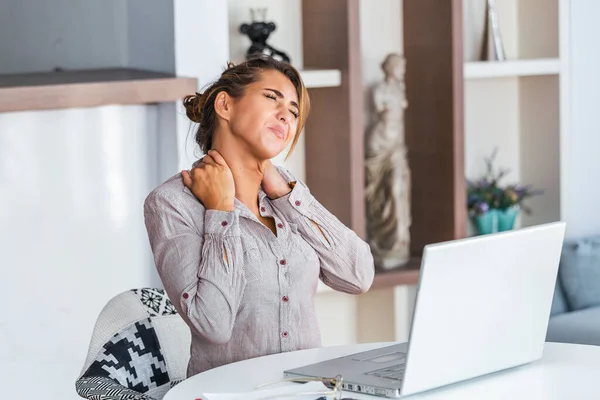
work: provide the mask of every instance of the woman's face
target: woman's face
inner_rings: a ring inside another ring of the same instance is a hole
[[[247,86],[242,97],[233,101],[230,113],[229,123],[232,134],[259,160],[271,159],[281,153],[293,139],[296,133],[299,112],[298,99],[295,87],[287,77],[278,71],[274,70],[268,70],[261,73],[261,78],[256,82]]]

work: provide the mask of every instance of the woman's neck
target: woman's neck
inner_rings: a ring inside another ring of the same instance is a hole
[[[261,162],[246,152],[241,152],[237,144],[231,143],[222,143],[214,141],[212,148],[220,153],[227,163],[232,173],[235,186],[235,195],[237,199],[247,206],[250,210],[256,214],[258,213],[258,194],[263,178],[263,166]]]

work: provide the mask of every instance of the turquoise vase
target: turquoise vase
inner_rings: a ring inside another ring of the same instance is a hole
[[[491,209],[483,214],[474,216],[474,221],[479,235],[483,235],[492,233],[496,231],[497,219],[497,210]]]
[[[506,231],[513,229],[516,218],[519,212],[517,206],[506,210],[490,209],[486,213],[479,215],[475,215],[473,218],[478,234],[482,235],[499,232]]]
[[[513,229],[516,217],[517,217],[519,210],[517,207],[512,207],[508,209],[503,211],[498,211],[497,216],[498,220],[497,221],[497,228],[499,232],[506,231]]]

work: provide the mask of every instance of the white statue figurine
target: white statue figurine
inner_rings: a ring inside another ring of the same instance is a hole
[[[377,268],[385,270],[400,267],[410,260],[410,234],[409,230],[411,222],[410,203],[411,180],[404,137],[404,111],[408,105],[405,94],[404,76],[405,72],[405,58],[398,54],[389,54],[381,65],[386,78],[375,87],[373,96],[376,112],[376,122],[372,130],[367,134],[365,146],[366,182],[367,240],[371,247]]]

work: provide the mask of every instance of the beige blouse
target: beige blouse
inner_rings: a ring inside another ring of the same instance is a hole
[[[183,184],[181,173],[171,178],[151,192],[144,203],[145,222],[157,269],[166,291],[177,310],[190,327],[192,333],[191,358],[188,367],[189,376],[232,362],[270,354],[317,347],[321,345],[320,333],[313,300],[319,279],[335,290],[358,295],[368,290],[374,278],[374,265],[369,246],[321,205],[302,182],[298,182],[290,194],[271,201],[261,189],[259,196],[260,215],[274,218],[277,229],[276,235],[267,227],[242,203],[236,199],[234,211],[228,212],[207,210]],[[288,170],[277,167],[286,181],[297,181]]]

